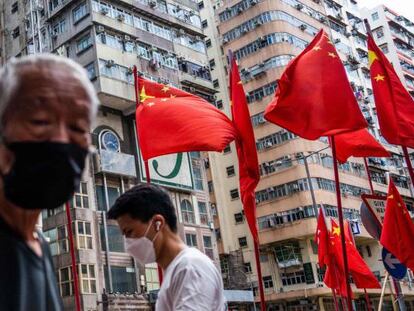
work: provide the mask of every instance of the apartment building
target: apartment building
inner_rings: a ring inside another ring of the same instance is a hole
[[[135,129],[135,96],[133,83],[132,66],[136,65],[141,74],[149,79],[181,88],[213,102],[217,91],[211,77],[207,55],[203,21],[199,15],[206,9],[202,2],[187,0],[168,1],[160,0],[72,0],[2,0],[1,5],[1,59],[43,52],[51,52],[73,59],[85,67],[98,93],[102,105],[95,125],[91,134],[96,151],[90,158],[80,187],[71,201],[72,226],[75,238],[75,249],[83,310],[108,310],[120,308],[148,309],[148,294],[160,288],[156,265],[139,266],[125,251],[124,240],[116,223],[106,219],[106,212],[120,194],[139,182],[146,180]],[[179,233],[187,245],[198,248],[218,263],[218,255],[207,188],[205,161],[198,151],[153,159],[149,162],[152,182],[167,187],[175,204],[179,222]],[[44,211],[42,215],[42,228],[50,243],[60,290],[66,310],[74,310],[73,284],[66,217],[63,207],[52,211]]]
[[[231,49],[237,57],[249,105],[258,150],[261,179],[256,191],[257,213],[261,253],[260,257],[266,301],[268,310],[335,310],[331,292],[323,283],[323,271],[318,267],[315,241],[316,219],[310,188],[312,183],[317,208],[321,206],[328,217],[338,217],[335,189],[332,155],[326,138],[314,141],[305,140],[263,119],[264,109],[273,98],[277,85],[277,80],[290,60],[301,52],[321,28],[325,29],[339,53],[359,105],[369,124],[369,130],[391,152],[392,157],[388,159],[368,158],[368,164],[376,193],[386,194],[389,177],[395,182],[409,209],[414,212],[412,190],[400,148],[388,144],[380,133],[373,100],[368,64],[366,35],[361,8],[355,0],[226,0],[213,2],[217,27],[206,28],[212,46],[206,50],[211,62],[216,65],[217,70],[212,68],[212,79],[218,81],[221,91],[215,105],[229,113],[226,76],[227,72],[227,50]],[[235,146],[231,143],[223,153],[209,155],[209,186],[223,277],[226,288],[253,289],[258,303],[258,282],[252,241],[242,208],[238,185],[238,170]],[[366,262],[381,281],[384,276],[384,268],[380,260],[381,248],[377,242],[371,238],[362,225],[360,216],[361,194],[370,192],[363,159],[350,158],[348,162],[340,166],[340,176],[344,215],[360,232],[355,237],[358,249]],[[388,50],[395,52],[395,45],[391,46],[392,40],[405,48],[404,53],[395,54],[391,60],[400,66],[401,78],[410,79],[411,61],[412,46],[410,28],[412,23],[395,13],[384,23],[384,14],[392,14],[388,11],[376,9],[368,13],[377,20],[369,20],[376,33],[383,26],[382,44],[388,42]],[[413,309],[412,271],[401,284],[407,306]],[[353,286],[355,297],[355,307],[359,310],[365,310],[364,291]],[[380,294],[379,290],[368,290],[372,304],[377,306]],[[391,27],[404,29],[404,34],[392,36]],[[388,291],[386,304],[388,309],[391,304]],[[411,82],[406,82],[409,90]]]

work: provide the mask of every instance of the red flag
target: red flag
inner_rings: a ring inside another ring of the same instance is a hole
[[[144,160],[158,156],[167,154],[192,151],[221,151],[237,136],[235,128],[227,116],[202,98],[172,87],[154,82],[138,77],[140,103],[137,107],[136,114],[136,121],[140,147]]]
[[[347,78],[345,70],[332,42],[322,29],[300,55],[290,62],[279,80],[274,100],[267,107],[265,113],[266,119],[304,138],[312,140],[317,139],[322,136],[330,136],[345,132],[358,130],[367,127],[367,123],[359,109],[356,99]]]
[[[317,228],[315,236],[315,240],[318,246],[318,262],[320,267],[323,267],[329,264],[329,233],[326,224],[325,219],[322,208],[320,208],[319,211],[318,217]]]
[[[390,155],[388,151],[369,133],[367,129],[362,129],[353,132],[349,132],[341,134],[335,135],[335,139],[336,155],[339,162],[345,163],[350,156],[359,157],[389,157]]]
[[[243,205],[246,218],[251,232],[254,239],[258,241],[256,214],[255,189],[259,181],[260,177],[256,147],[254,135],[244,89],[241,81],[237,64],[234,56],[231,56],[230,91],[231,108],[234,125],[240,137],[236,141],[236,145],[239,163],[239,175],[241,198]]]
[[[346,248],[348,260],[349,270],[352,277],[357,288],[382,288],[375,276],[369,268],[359,253],[354,244],[353,239],[350,232],[348,220],[344,223],[345,231]],[[344,263],[342,256],[342,248],[340,234],[340,228],[336,222],[331,218],[332,228],[332,245],[335,250],[334,254],[336,261],[339,265],[341,267],[341,271],[343,271]]]
[[[379,123],[382,135],[389,143],[414,148],[414,100],[404,87],[399,78],[392,65],[375,43],[371,35],[368,35],[368,54],[372,86],[373,90]]]
[[[414,232],[414,225],[406,206],[392,180],[390,180],[385,212],[382,231],[380,239],[381,244],[397,258],[402,263],[412,270],[414,270],[414,250],[413,246]]]

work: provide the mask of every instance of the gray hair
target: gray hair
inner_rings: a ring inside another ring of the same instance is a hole
[[[2,130],[4,126],[4,113],[6,109],[12,102],[20,83],[22,76],[18,69],[28,66],[29,67],[34,65],[43,66],[58,66],[63,71],[67,71],[71,76],[79,81],[80,85],[84,88],[91,103],[91,108],[90,119],[92,124],[94,122],[99,104],[99,100],[93,85],[89,79],[86,70],[81,65],[70,59],[52,54],[44,53],[15,58],[10,59],[3,68],[0,69],[0,130]]]

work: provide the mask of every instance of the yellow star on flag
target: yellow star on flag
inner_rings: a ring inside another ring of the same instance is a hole
[[[162,89],[161,90],[161,91],[166,92],[170,90],[170,87],[166,85],[164,85]]]
[[[386,198],[388,199],[393,199],[394,197],[395,196],[391,195]]]
[[[334,54],[336,53],[330,52],[329,51],[328,55],[333,58],[334,58],[338,57]]]
[[[338,227],[333,227],[333,233],[334,235],[338,235],[339,237],[340,233],[340,228]]]
[[[240,84],[241,86],[242,83],[241,79],[237,84]]]
[[[140,93],[140,100],[141,102],[145,102],[146,100],[151,98],[155,98],[155,96],[153,96],[147,95],[145,90],[145,86],[143,86]]]
[[[372,64],[375,60],[378,60],[378,58],[374,51],[370,50],[368,52],[368,63],[370,68]]]
[[[386,77],[379,74],[377,74],[374,78],[376,82],[383,81],[384,81],[385,78]]]
[[[316,46],[312,49],[316,51],[321,50],[321,47],[320,46]]]
[[[176,95],[171,94],[170,97],[171,98],[176,98]]]

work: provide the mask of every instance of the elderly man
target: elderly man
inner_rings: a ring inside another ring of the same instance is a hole
[[[50,252],[46,240],[37,232],[35,227],[42,209],[50,209],[57,208],[70,199],[79,184],[89,147],[91,122],[97,110],[98,99],[84,69],[69,59],[46,54],[13,59],[0,71],[0,131],[1,135],[0,154],[0,310],[32,310],[62,310],[62,304],[57,286]]]

